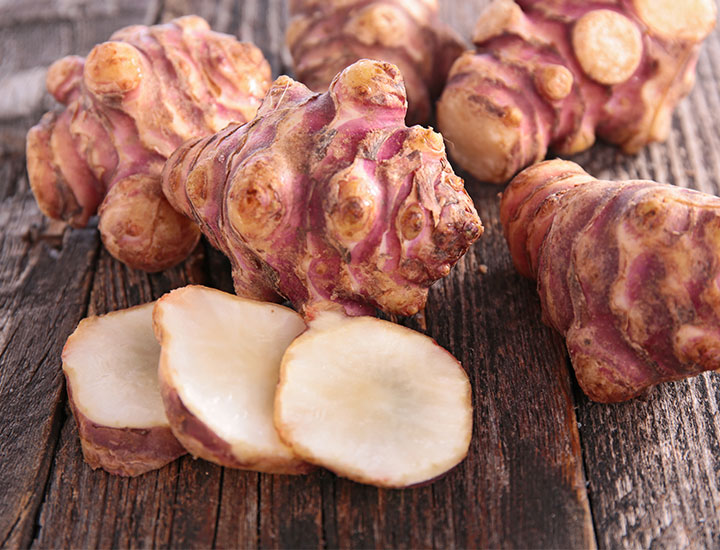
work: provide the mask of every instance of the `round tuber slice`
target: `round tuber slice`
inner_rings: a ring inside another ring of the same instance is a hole
[[[307,328],[303,320],[296,312],[278,305],[250,300],[209,288],[194,285],[177,289],[161,298],[155,307],[154,322],[156,335],[161,344],[159,375],[162,396],[173,433],[191,454],[221,465],[270,473],[299,474],[308,472],[312,467],[297,457],[279,438],[273,424],[273,402],[282,356],[289,343]]]
[[[290,345],[283,358],[275,405],[275,424],[282,439],[307,461],[327,468],[339,475],[360,482],[383,487],[399,488],[426,482],[443,474],[463,460],[468,451],[472,428],[471,388],[467,375],[458,361],[429,337],[395,324],[370,317],[344,317],[326,312],[310,323],[310,329]]]
[[[185,450],[172,434],[164,410],[157,379],[157,372],[160,349],[153,335],[152,320],[153,303],[84,319],[67,341],[62,354],[63,369],[67,382],[67,391],[70,405],[76,420],[85,459],[93,468],[101,467],[111,473],[126,476],[135,476],[161,467],[184,454]]]

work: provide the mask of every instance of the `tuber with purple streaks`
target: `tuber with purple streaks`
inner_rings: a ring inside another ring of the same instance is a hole
[[[215,135],[186,143],[169,158],[163,173],[163,190],[173,206],[193,219],[212,243],[231,259],[236,294],[263,300],[289,299],[304,316],[311,317],[319,310],[335,309],[353,315],[373,313],[376,307],[394,314],[412,315],[424,307],[430,284],[444,276],[484,230],[461,179],[454,174],[446,158],[442,136],[426,128],[404,126],[407,104],[403,81],[397,68],[389,63],[364,60],[350,66],[337,76],[325,94],[312,93],[307,87],[283,75],[273,83],[254,120],[245,125],[233,124]]]
[[[426,123],[431,115],[431,102],[439,96],[452,63],[465,49],[465,45],[453,31],[439,20],[437,0],[291,0],[289,7],[292,18],[287,31],[287,43],[294,61],[294,68],[298,79],[314,91],[323,92],[327,90],[335,75],[354,62],[364,58],[391,62],[399,67],[407,86],[409,103],[408,120],[413,123]]]
[[[515,266],[523,275],[536,278],[545,322],[564,335],[579,385],[592,400],[603,402],[619,402],[638,396],[657,383],[685,378],[720,367],[720,197],[650,181],[598,181],[572,162],[553,160],[529,167],[514,178],[501,198],[501,220]]]
[[[567,156],[590,148],[597,136],[621,147],[625,153],[634,153],[650,142],[668,139],[674,106],[692,89],[700,45],[716,24],[715,0],[627,0],[588,2],[577,0],[495,0],[479,18],[473,37],[477,50],[464,53],[454,64],[437,107],[439,128],[448,141],[452,159],[483,182],[504,183],[521,169],[546,157],[548,149]]]
[[[98,213],[101,238],[110,253],[129,266],[149,271],[159,271],[182,261],[195,247],[200,234],[196,226],[172,208],[161,191],[160,176],[166,158],[187,139],[206,135],[225,127],[230,121],[246,121],[253,117],[270,83],[270,68],[257,47],[211,31],[204,19],[188,15],[164,25],[127,27],[114,33],[109,41],[94,47],[87,58],[71,56],[60,59],[49,68],[46,86],[55,99],[67,107],[61,112],[49,112],[27,135],[27,161],[30,184],[41,210],[51,218],[64,220],[74,227],[85,227],[90,217]]]

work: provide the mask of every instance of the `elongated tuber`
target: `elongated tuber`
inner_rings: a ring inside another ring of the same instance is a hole
[[[408,120],[413,123],[426,123],[431,113],[431,102],[440,94],[451,64],[466,49],[459,37],[439,20],[437,0],[290,0],[291,21],[287,33],[287,43],[293,58],[296,77],[314,91],[326,91],[336,74],[356,61],[366,58],[390,62],[398,66],[406,82],[409,103]]]
[[[153,315],[155,331],[162,348],[158,372],[163,400],[172,430],[180,442],[194,455],[224,466],[272,473],[295,474],[307,473],[313,467],[297,457],[292,450],[281,442],[273,424],[273,404],[282,356],[286,348],[307,326],[296,312],[278,305],[248,300],[216,290],[198,286],[187,286],[167,294],[158,301]]]
[[[60,113],[48,113],[29,133],[27,139],[27,158],[30,183],[41,210],[50,217],[64,220],[76,227],[83,227],[96,212],[100,215],[99,228],[104,244],[112,255],[132,267],[153,271],[161,270],[183,260],[195,246],[200,234],[192,222],[172,209],[161,191],[160,174],[166,158],[187,139],[207,135],[224,127],[231,121],[246,121],[253,117],[270,83],[270,68],[259,50],[251,44],[239,43],[232,36],[211,32],[205,20],[190,15],[159,26],[132,26],[117,31],[109,41],[95,47],[85,59],[75,56],[65,57],[51,66],[47,76],[47,85],[51,94],[68,108]]]
[[[449,273],[451,267],[482,233],[482,226],[461,179],[451,171],[440,134],[418,127],[407,128],[403,122],[407,106],[404,87],[398,68],[388,63],[363,60],[341,72],[325,94],[315,94],[303,85],[284,76],[275,81],[253,121],[245,125],[231,125],[214,136],[189,142],[177,150],[167,162],[163,176],[163,189],[173,206],[194,219],[211,242],[231,259],[236,293],[268,301],[285,295],[305,316],[322,309],[341,309],[352,315],[374,312],[374,308],[409,316],[424,306],[430,284]]]
[[[438,104],[438,125],[449,143],[451,158],[483,182],[504,183],[519,170],[545,157],[549,147],[560,154],[573,154],[591,147],[597,136],[622,147],[626,153],[634,153],[650,142],[667,139],[674,107],[692,88],[700,44],[715,26],[716,12],[715,0],[693,0],[678,2],[663,0],[627,0],[591,2],[576,0],[495,0],[479,18],[473,38],[478,50],[464,53],[452,67],[447,85]]]
[[[67,341],[62,356],[69,402],[77,424],[85,460],[94,468],[100,467],[113,474],[135,476],[163,466],[187,452],[173,435],[163,406],[157,375],[160,347],[154,338],[152,322],[153,303],[83,320]]]
[[[511,182],[501,201],[501,220],[515,265],[522,274],[536,278],[545,322],[566,336],[568,351],[580,385],[591,399],[603,402],[624,401],[642,393],[652,385],[720,368],[720,229],[720,198],[694,191],[648,181],[597,181],[572,162],[554,160],[527,168]]]

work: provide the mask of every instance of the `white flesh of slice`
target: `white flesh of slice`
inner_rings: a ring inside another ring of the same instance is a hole
[[[71,390],[74,406],[93,423],[112,428],[136,428],[169,427],[159,389],[157,374],[160,347],[154,337],[152,323],[153,302],[144,305],[83,320],[68,340],[63,351],[63,368]]]
[[[459,463],[467,455],[472,429],[471,389],[467,375],[457,360],[429,337],[392,323],[369,317],[344,318],[333,314],[325,314],[310,324],[310,329],[291,344],[284,356],[275,404],[275,422],[283,440],[308,461],[325,467],[342,476],[358,481],[386,487],[404,487],[433,479]]]
[[[300,314],[282,306],[245,299],[220,291],[199,286],[189,286],[174,291],[159,300],[155,312],[155,327],[162,346],[160,376],[177,394],[185,407],[216,436],[228,444],[237,461],[252,469],[254,464],[271,464],[259,470],[270,471],[285,461],[289,464],[302,463],[293,452],[281,442],[273,424],[274,395],[282,356],[290,342],[307,328]],[[182,443],[182,426],[175,426],[171,415],[174,433]],[[210,452],[199,455],[209,460],[217,461]]]

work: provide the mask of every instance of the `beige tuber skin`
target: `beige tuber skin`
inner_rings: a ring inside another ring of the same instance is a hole
[[[280,294],[289,299],[302,314],[311,318],[316,310],[341,310],[350,315],[374,314],[375,309],[410,316],[424,307],[430,284],[449,274],[451,267],[482,233],[482,226],[461,179],[454,174],[446,158],[442,137],[430,129],[404,126],[407,105],[403,81],[397,68],[388,63],[365,60],[353,64],[336,77],[327,93],[313,94],[308,88],[284,75],[275,81],[253,121],[245,125],[231,125],[214,136],[186,143],[168,160],[163,175],[163,189],[173,206],[195,220],[212,244],[231,258],[236,294],[263,300],[277,300]]]
[[[524,170],[509,185],[501,201],[501,221],[516,268],[525,276],[536,278],[545,322],[566,336],[568,350],[580,386],[591,399],[602,402],[619,402],[639,395],[657,383],[685,378],[720,366],[720,199],[712,195],[648,181],[598,181],[572,162],[556,160],[541,163]]]
[[[29,133],[27,139],[28,172],[31,186],[41,210],[51,218],[64,220],[75,227],[84,227],[92,215],[99,214],[99,228],[104,244],[112,255],[129,266],[149,271],[159,271],[182,261],[196,245],[200,233],[193,223],[173,209],[161,193],[160,176],[165,160],[183,141],[218,131],[232,121],[245,122],[253,117],[270,83],[270,67],[254,45],[238,42],[231,36],[212,32],[204,19],[190,15],[159,26],[132,26],[117,31],[109,41],[95,47],[86,58],[71,56],[59,60],[50,67],[47,76],[48,91],[67,108],[59,113],[49,112]]]
[[[480,17],[473,35],[477,50],[464,53],[453,65],[447,85],[438,104],[438,124],[449,145],[450,157],[480,180],[503,184],[521,169],[544,158],[549,148],[564,156],[588,149],[598,136],[621,147],[625,153],[634,153],[650,142],[667,140],[674,106],[692,89],[700,44],[715,26],[716,10],[715,0],[623,0],[595,2],[580,0],[495,0]]]
[[[367,58],[391,62],[398,66],[406,82],[409,106],[407,119],[411,123],[427,123],[431,113],[431,103],[441,92],[452,62],[465,50],[465,45],[453,31],[439,20],[437,0],[290,0],[291,21],[287,33],[287,43],[293,58],[296,77],[312,90],[325,92],[336,74],[359,59]]]

